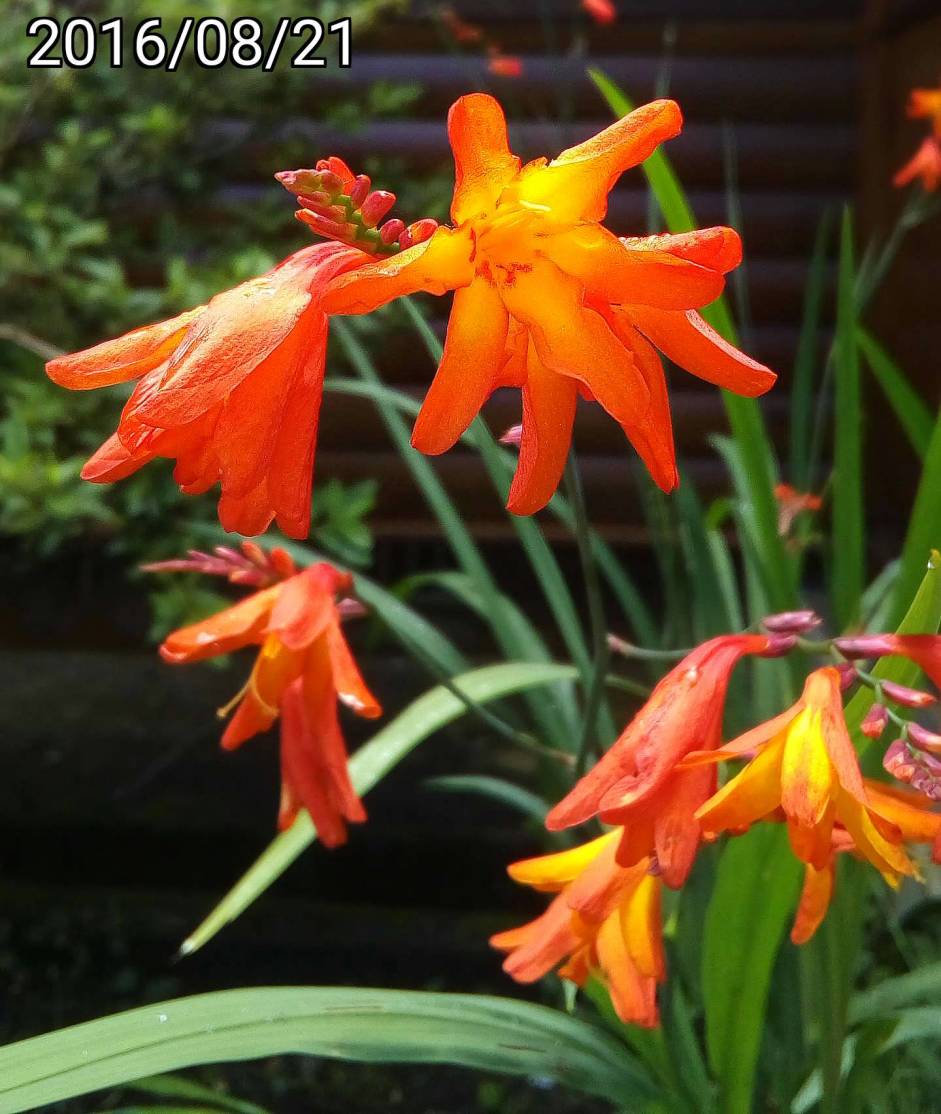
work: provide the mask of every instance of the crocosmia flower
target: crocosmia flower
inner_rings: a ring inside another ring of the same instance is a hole
[[[323,305],[328,313],[365,313],[398,297],[419,291],[455,293],[442,361],[416,422],[412,443],[424,453],[439,454],[454,445],[496,387],[522,389],[522,432],[519,460],[507,506],[521,515],[540,509],[556,490],[569,446],[577,396],[595,400],[620,424],[660,486],[669,492],[678,482],[668,398],[658,350],[695,375],[744,395],[760,395],[774,383],[775,375],[722,340],[696,311],[722,293],[725,273],[741,262],[741,244],[733,229],[715,228],[680,235],[619,239],[602,226],[609,192],[623,172],[645,160],[660,143],[681,131],[681,113],[676,103],[664,99],[641,107],[608,128],[550,161],[541,157],[524,166],[510,150],[501,105],[485,94],[459,98],[449,113],[448,128],[457,172],[450,227],[440,227],[424,242],[332,280]]]
[[[702,644],[683,659],[658,683],[648,700],[607,753],[549,813],[546,823],[550,831],[578,825],[594,817],[623,827],[617,859],[627,867],[653,855],[664,883],[679,888],[690,873],[702,836],[694,813],[716,790],[715,768],[676,769],[678,764],[693,751],[720,747],[725,695],[733,669],[746,654],[775,654],[792,642],[765,635],[724,635]]]
[[[122,414],[117,430],[83,467],[83,477],[99,484],[125,478],[156,457],[176,459],[174,478],[184,493],[197,495],[220,483],[219,518],[226,529],[248,535],[261,534],[274,519],[287,535],[306,538],[310,520],[312,473],[327,344],[327,318],[320,304],[321,291],[331,278],[371,258],[355,247],[323,242],[294,253],[269,272],[214,297],[207,305],[48,363],[47,372],[56,383],[77,391],[138,380]]]
[[[159,648],[164,660],[177,664],[204,660],[251,645],[261,648],[248,682],[229,707],[236,710],[221,739],[223,748],[233,749],[256,734],[266,731],[280,715],[282,792],[278,826],[289,827],[302,807],[308,811],[324,844],[333,848],[346,840],[346,823],[365,821],[365,811],[352,786],[347,769],[347,754],[338,716],[338,700],[363,717],[376,718],[382,710],[363,681],[341,629],[338,598],[351,590],[352,578],[326,564],[317,564],[287,577],[210,618],[172,633]]]
[[[685,763],[693,767],[735,757],[751,756],[747,765],[696,811],[705,834],[744,831],[753,823],[782,811],[795,855],[820,872],[830,862],[834,829],[845,830],[856,852],[875,866],[890,882],[915,871],[902,846],[898,831],[882,820],[861,775],[857,757],[844,719],[840,673],[834,667],[824,667],[809,674],[802,694],[793,707],[717,750],[690,755]]]
[[[897,187],[903,187],[917,179],[926,193],[936,192],[941,182],[941,141],[935,136],[928,136],[923,141],[911,159],[902,166],[893,177],[893,184]]]
[[[941,87],[936,88],[918,88],[911,90],[907,107],[908,117],[925,119],[931,122],[935,136],[941,140]]]
[[[617,13],[613,0],[581,0],[581,5],[584,11],[598,24],[607,25],[616,21]]]
[[[557,894],[545,913],[529,924],[492,936],[491,945],[508,953],[503,969],[520,983],[532,983],[558,967],[560,975],[581,987],[593,973],[606,983],[616,1012],[623,1021],[653,1028],[658,1022],[656,987],[666,976],[661,920],[661,879],[649,873],[647,860],[628,868],[618,865],[615,854],[619,837],[616,830],[577,848],[513,864],[508,870],[514,880],[539,890]]]

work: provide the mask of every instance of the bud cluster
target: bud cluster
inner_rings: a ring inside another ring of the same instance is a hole
[[[428,240],[439,225],[433,218],[424,218],[407,226],[398,218],[384,219],[397,201],[395,194],[384,190],[373,190],[370,178],[366,174],[355,175],[342,160],[334,156],[317,162],[316,168],[280,172],[274,176],[297,200],[301,207],[295,215],[315,232],[327,238],[351,245],[375,255],[392,254]]]
[[[241,552],[227,546],[216,546],[211,554],[193,549],[189,550],[186,558],[173,559],[142,565],[141,570],[148,572],[180,572],[190,571],[208,575],[223,576],[232,583],[264,588],[295,575],[297,568],[289,554],[278,546],[267,552],[252,541],[244,540],[241,544]]]

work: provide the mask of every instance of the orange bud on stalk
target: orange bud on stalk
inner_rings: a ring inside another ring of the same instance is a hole
[[[396,200],[396,194],[383,190],[376,190],[368,193],[361,206],[361,216],[364,224],[368,227],[375,227],[392,208]]]
[[[876,703],[869,709],[860,726],[861,733],[871,739],[877,739],[881,737],[888,723],[888,711],[883,705]]]
[[[390,245],[395,243],[405,231],[405,226],[403,221],[398,218],[393,218],[383,224],[379,231],[380,240],[385,244]]]
[[[371,179],[366,175],[360,174],[356,178],[349,195],[351,204],[355,209],[359,209],[368,195],[371,187]]]

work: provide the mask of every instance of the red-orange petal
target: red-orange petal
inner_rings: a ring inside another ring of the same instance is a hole
[[[664,233],[643,237],[621,237],[620,241],[626,248],[637,251],[665,252],[676,257],[725,274],[739,265],[742,260],[742,245],[740,235],[733,229],[723,225],[676,234]]]
[[[317,638],[324,633],[335,616],[335,606],[332,596],[325,592],[318,578],[316,567],[308,567],[282,583],[271,613],[267,630],[277,634],[279,640],[289,649],[300,650],[310,645]]]
[[[325,633],[327,651],[332,672],[332,682],[340,701],[350,708],[358,715],[365,718],[376,718],[382,714],[381,706],[366,684],[361,674],[344,636],[339,622],[335,619],[328,624]]]
[[[116,432],[102,444],[82,468],[81,477],[88,481],[96,483],[110,483],[128,477],[153,458],[154,454],[147,452],[136,454],[129,452]]]
[[[501,191],[520,168],[520,161],[509,149],[505,116],[499,103],[488,94],[477,93],[460,97],[452,106],[448,115],[448,134],[455,161],[455,186],[450,216],[457,224],[487,212],[494,207]]]
[[[164,660],[174,663],[198,661],[229,652],[252,643],[261,643],[270,613],[281,587],[276,585],[251,595],[232,606],[202,621],[180,629],[170,634],[160,647],[160,653]]]
[[[644,335],[675,364],[699,378],[744,396],[755,397],[769,391],[777,378],[774,372],[746,355],[727,342],[707,324],[699,314],[692,310],[685,313],[666,311],[634,304],[628,308],[631,319]]]
[[[824,919],[831,900],[834,886],[834,864],[832,854],[830,860],[823,869],[817,870],[811,865],[806,866],[803,886],[790,938],[795,945],[802,945],[811,939]]]
[[[435,455],[450,449],[473,421],[494,388],[497,374],[505,362],[509,316],[497,290],[485,277],[479,276],[467,286],[456,290],[449,322],[442,360],[423,402],[412,433],[412,445],[423,453]]]

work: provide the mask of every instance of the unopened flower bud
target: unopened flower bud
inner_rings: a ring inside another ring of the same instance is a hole
[[[322,189],[322,177],[320,171],[311,169],[299,169],[291,171],[282,171],[275,174],[275,179],[286,189],[294,195],[302,193],[312,193]]]
[[[359,600],[349,597],[338,600],[337,607],[341,619],[348,619],[362,617],[368,614],[368,610]]]
[[[860,730],[862,734],[871,739],[879,739],[888,723],[888,710],[882,705],[876,702],[870,708],[860,725]]]
[[[390,245],[398,241],[405,230],[405,225],[403,221],[398,218],[393,218],[383,224],[379,231],[381,241],[385,244]]]
[[[346,243],[351,243],[356,238],[356,227],[347,222],[340,222],[306,209],[295,211],[295,217],[323,236]]]
[[[881,687],[884,695],[896,703],[906,707],[915,708],[924,708],[936,703],[937,698],[930,693],[912,688],[889,681],[881,681]]]
[[[316,164],[318,171],[326,171],[335,175],[341,181],[342,192],[348,193],[355,182],[355,176],[347,164],[341,158],[334,156],[320,160]]]
[[[834,644],[841,654],[849,658],[875,658],[895,652],[890,636],[879,634],[844,637],[835,639]]]
[[[369,193],[371,185],[371,180],[367,175],[361,174],[356,176],[353,186],[349,192],[350,203],[354,209],[359,209]]]
[[[794,649],[797,643],[797,636],[794,634],[773,634],[768,639],[768,645],[766,649],[760,653],[762,657],[771,658],[784,656],[789,653]]]
[[[883,757],[883,767],[887,772],[898,780],[909,783],[916,769],[916,765],[912,757],[910,749],[904,739],[896,739],[888,747]]]
[[[406,231],[409,235],[410,245],[414,245],[422,243],[430,239],[438,227],[438,222],[433,218],[424,218],[409,225]]]
[[[908,738],[921,749],[935,755],[941,755],[941,735],[931,731],[917,723],[913,722],[908,724]]]
[[[344,193],[344,184],[339,175],[327,170],[320,173],[320,185],[321,189],[328,193],[331,198]]]
[[[790,633],[799,634],[817,627],[822,623],[822,619],[812,610],[802,610],[779,613],[765,617],[761,624],[765,630],[774,633]]]
[[[517,424],[508,428],[499,439],[500,443],[508,446],[519,447],[521,443],[522,435],[522,424]]]
[[[840,681],[841,691],[845,692],[855,683],[858,678],[857,672],[854,666],[849,663],[839,663],[835,667],[840,675]]]
[[[367,227],[374,227],[382,220],[395,204],[396,194],[383,190],[376,190],[368,193],[361,205],[360,209],[363,222]]]

